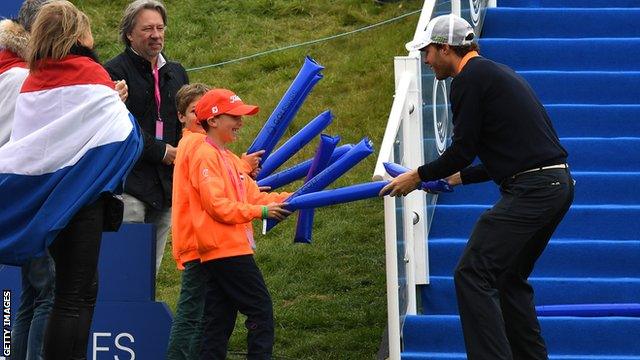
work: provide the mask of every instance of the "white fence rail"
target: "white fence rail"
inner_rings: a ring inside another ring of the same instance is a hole
[[[412,236],[406,236],[402,239],[398,239],[396,227],[401,226],[404,230],[401,234],[409,234],[408,222],[413,221],[413,216],[402,216],[402,224],[397,224],[396,207],[396,199],[385,196],[384,201],[385,225],[385,245],[386,255],[388,320],[389,332],[389,344],[390,354],[398,354],[390,359],[399,359],[400,349],[401,318],[406,314],[416,314],[416,302],[415,285],[415,276],[412,246],[413,246]],[[416,66],[416,59],[408,57],[399,57],[395,59],[396,77],[396,92],[380,153],[373,178],[379,180],[388,177],[384,169],[383,162],[396,162],[394,149],[397,145],[403,145],[402,154],[408,155],[407,149],[403,146],[413,141],[404,141],[400,144],[396,143],[401,125],[411,122],[418,123],[417,112],[421,105],[418,87],[419,78],[415,72]],[[404,242],[404,254],[398,254],[397,240]],[[413,194],[402,200],[404,204],[403,208],[407,208],[410,197],[420,197],[420,194]],[[400,274],[404,274],[404,287],[400,283]],[[405,138],[407,132],[404,126],[401,136]],[[417,208],[418,217],[423,208]],[[398,255],[402,255],[402,261],[398,261]],[[411,117],[415,121],[408,121]],[[415,144],[422,144],[418,140]],[[406,300],[401,303],[400,299]]]

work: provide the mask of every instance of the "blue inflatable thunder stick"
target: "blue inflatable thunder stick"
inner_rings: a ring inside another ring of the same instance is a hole
[[[337,144],[340,140],[339,136],[333,137],[325,134],[321,134],[320,141],[315,154],[313,161],[306,178],[305,183],[309,181],[327,167],[331,160],[331,156],[334,151]],[[296,230],[294,238],[294,243],[310,243],[312,238],[312,228],[314,217],[314,209],[306,209],[299,212],[296,226]]]
[[[248,154],[261,150],[266,150],[262,158],[262,164],[267,159],[311,90],[316,83],[323,77],[319,72],[325,68],[318,64],[313,59],[307,56],[303,65],[296,77],[284,95],[247,151]]]
[[[267,186],[274,190],[302,178],[307,175],[312,164],[313,158],[312,158],[267,177],[257,182],[259,186]],[[330,164],[332,164],[353,148],[353,144],[346,144],[336,148],[331,156]]]
[[[377,197],[382,188],[390,182],[386,181],[376,181],[339,188],[310,193],[298,196],[288,201],[288,209],[294,210],[303,209],[309,209],[319,207],[345,203],[364,199]]]
[[[444,192],[453,192],[453,187],[446,181],[440,178],[440,180],[421,182],[421,189],[428,192],[432,193],[437,194]],[[385,162],[383,164],[388,174],[393,177],[397,177],[399,175],[408,171],[409,169],[398,164]]]
[[[303,185],[288,198],[285,202],[293,199],[298,196],[305,194],[322,190],[325,188],[373,152],[373,146],[371,140],[364,138],[349,151],[339,159]],[[266,229],[267,231],[277,225],[278,221],[269,218]]]
[[[288,140],[279,148],[263,161],[261,170],[258,175],[258,181],[270,175],[279,167],[325,129],[333,121],[333,116],[329,110],[327,110],[319,115],[311,121],[297,133]],[[329,153],[327,160],[330,158],[331,153]]]

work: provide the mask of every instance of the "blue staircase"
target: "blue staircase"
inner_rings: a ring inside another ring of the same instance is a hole
[[[634,304],[637,313],[640,295],[640,0],[498,0],[498,7],[487,11],[480,43],[482,55],[512,67],[528,80],[545,106],[564,145],[570,153],[569,162],[577,184],[574,204],[557,230],[545,252],[539,260],[530,279],[535,290],[537,305],[613,304]],[[457,188],[455,193],[440,195],[429,235],[430,284],[419,288],[423,314],[405,318],[402,359],[466,359],[452,276],[453,270],[474,224],[481,212],[490,207],[499,198],[495,183],[486,183]],[[541,316],[540,321],[551,359],[640,360],[640,317],[607,315],[629,315],[615,312],[598,316]]]

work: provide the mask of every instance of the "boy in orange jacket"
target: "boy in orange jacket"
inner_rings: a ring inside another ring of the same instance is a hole
[[[196,122],[195,107],[198,100],[209,90],[208,86],[199,83],[184,85],[176,94],[178,118],[183,125],[182,137],[178,144],[174,167],[172,203],[172,254],[179,269],[183,270],[181,281],[181,289],[171,330],[167,354],[167,360],[179,360],[194,359],[198,357],[202,336],[202,317],[204,306],[204,289],[205,277],[200,265],[197,243],[189,214],[189,159],[193,152],[196,145],[204,141],[206,135],[200,124]]]
[[[202,318],[204,306],[204,297],[205,277],[204,272],[200,265],[200,259],[197,248],[197,243],[190,214],[190,206],[198,204],[199,200],[194,197],[189,178],[189,168],[190,160],[197,146],[204,142],[206,134],[204,130],[196,120],[195,108],[198,101],[210,88],[200,82],[183,86],[176,95],[178,118],[183,125],[183,134],[178,146],[174,169],[174,179],[172,213],[172,253],[177,265],[178,269],[184,270],[182,276],[181,290],[171,331],[167,355],[168,360],[184,360],[197,358],[199,354],[203,328]],[[263,151],[243,156],[243,171],[252,172],[256,169]]]
[[[227,145],[235,141],[243,123],[242,116],[257,114],[258,106],[247,105],[234,93],[225,89],[215,89],[207,92],[198,102],[195,109],[197,118],[207,135],[194,150],[189,162],[190,198],[190,214],[202,268],[206,275],[204,322],[204,332],[199,359],[225,359],[229,338],[233,331],[238,310],[248,317],[245,323],[247,329],[248,359],[271,359],[274,337],[273,309],[271,299],[262,275],[253,257],[254,241],[251,220],[271,218],[281,220],[289,214],[282,202],[291,194],[261,192],[256,183],[244,168],[242,160],[227,149]]]

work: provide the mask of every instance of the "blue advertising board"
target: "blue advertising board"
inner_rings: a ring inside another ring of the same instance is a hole
[[[17,16],[20,7],[23,1],[21,0],[2,0],[0,3],[0,18],[12,18]]]
[[[103,233],[98,269],[99,277],[99,292],[88,345],[87,358],[92,360],[113,359],[165,359],[172,319],[172,315],[166,304],[155,301],[155,231],[153,225],[139,224],[124,224],[118,233]],[[8,300],[3,299],[4,314],[14,320],[18,309],[21,288],[20,277],[20,268],[0,265],[0,289]]]

